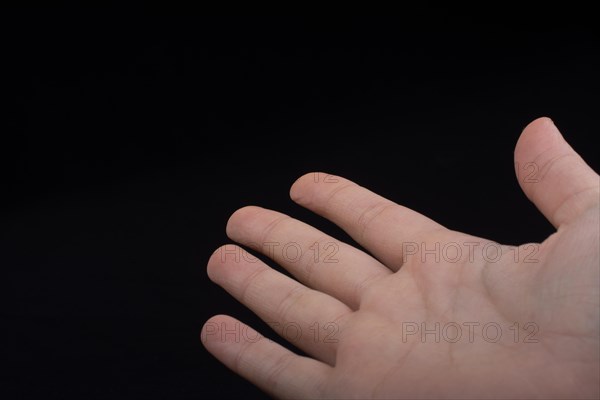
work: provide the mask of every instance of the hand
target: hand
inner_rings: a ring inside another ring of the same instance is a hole
[[[204,345],[221,363],[278,398],[598,398],[600,369],[599,177],[564,140],[550,119],[542,118],[531,123],[521,135],[514,154],[517,167],[528,163],[538,170],[535,179],[518,179],[523,190],[557,230],[543,242],[510,247],[448,229],[424,216],[381,197],[345,179],[321,174],[306,174],[291,186],[291,199],[336,223],[374,256],[343,243],[289,216],[257,207],[246,207],[234,212],[227,225],[227,234],[232,240],[262,252],[289,271],[298,281],[283,275],[231,244],[215,251],[208,264],[208,277],[274,327],[284,337],[311,357],[298,356],[229,316],[215,315],[204,325],[201,336]]]

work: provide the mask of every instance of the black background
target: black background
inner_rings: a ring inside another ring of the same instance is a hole
[[[599,164],[592,140],[597,128],[598,42],[591,33],[566,31],[524,33],[499,24],[460,31],[401,30],[405,18],[335,18],[152,16],[84,11],[75,18],[60,12],[38,11],[6,13],[2,17],[3,89],[0,238],[0,364],[0,392],[16,397],[107,398],[197,398],[207,393],[263,397],[262,393],[220,365],[200,344],[199,332],[204,320],[217,313],[231,314],[269,334],[268,328],[207,278],[204,267],[211,252],[227,240],[223,229],[230,214],[242,205],[255,204],[284,211],[348,240],[330,223],[293,204],[288,197],[289,186],[302,173],[320,170],[342,175],[454,228],[509,244],[543,240],[553,229],[522,194],[514,176],[512,152],[520,131],[532,118],[549,115],[576,149],[597,171]]]

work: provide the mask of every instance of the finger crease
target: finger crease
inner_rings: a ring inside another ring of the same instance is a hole
[[[276,314],[283,323],[291,322],[287,320],[287,315],[289,311],[300,299],[305,293],[307,289],[306,287],[298,285],[288,292],[279,304]]]
[[[288,215],[284,215],[272,221],[265,227],[261,236],[261,241],[260,246],[264,246],[267,241],[268,238],[271,234],[283,221],[291,219]]]
[[[380,215],[388,209],[397,205],[391,202],[387,203],[387,202],[369,208],[362,212],[358,218],[357,223],[361,228],[359,236],[360,240],[364,242],[365,233],[372,222]]]
[[[257,280],[259,276],[266,272],[270,271],[271,269],[262,267],[264,268],[262,268],[254,272],[244,279],[244,280],[241,286],[240,300],[242,303],[246,303],[247,299],[247,293],[251,285]]]

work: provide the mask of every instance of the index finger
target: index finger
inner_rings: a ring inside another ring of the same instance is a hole
[[[354,239],[368,250],[392,270],[397,270],[401,267],[403,258],[403,248],[405,243],[423,240],[434,231],[448,230],[441,225],[419,213],[395,203],[366,189],[344,178],[319,172],[307,174],[299,178],[291,187],[290,196],[297,203],[332,221],[343,229]]]

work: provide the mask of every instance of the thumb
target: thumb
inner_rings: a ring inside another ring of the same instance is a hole
[[[600,178],[573,149],[564,139],[550,118],[539,118],[530,123],[523,131],[517,143],[514,154],[515,167],[520,186],[527,196],[556,228],[563,224],[573,221],[590,208],[599,207],[600,203]]]

